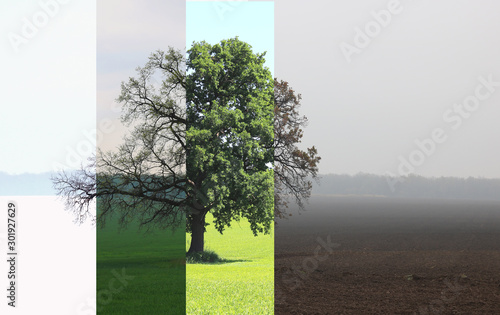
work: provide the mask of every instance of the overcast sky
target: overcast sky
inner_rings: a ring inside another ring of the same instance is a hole
[[[114,149],[123,142],[122,138],[127,132],[120,122],[120,104],[114,100],[119,96],[121,83],[136,75],[135,68],[144,66],[152,52],[159,50],[167,51],[169,46],[182,50],[185,48],[186,5],[184,0],[167,1],[159,0],[142,1],[130,0],[125,1],[117,0],[98,2],[97,40],[97,128],[103,136],[98,143],[98,147],[105,151]]]
[[[358,172],[403,175],[409,171],[426,176],[469,176],[500,177],[500,149],[498,145],[500,106],[500,86],[494,82],[500,81],[500,41],[498,37],[500,4],[493,0],[471,1],[378,1],[276,0],[274,7],[274,74],[280,79],[286,80],[303,96],[301,112],[309,118],[302,147],[315,145],[322,157],[320,173],[354,173]],[[51,171],[55,165],[71,166],[76,154],[87,151],[88,138],[96,127],[95,115],[97,110],[97,126],[103,124],[110,144],[116,144],[121,137],[118,124],[106,125],[105,119],[119,117],[114,100],[119,95],[119,83],[134,74],[135,67],[143,65],[152,51],[170,46],[184,48],[186,43],[186,3],[182,1],[100,1],[97,6],[97,30],[96,34],[96,7],[93,1],[73,0],[63,5],[45,22],[39,12],[45,12],[37,0],[10,4],[2,2],[2,69],[6,69],[3,81],[0,170],[14,173]],[[205,18],[212,16],[223,25],[232,20],[239,21],[249,4],[243,2],[219,3],[207,5]],[[13,45],[11,33],[21,35],[27,20],[32,22],[37,17],[37,32],[21,44]],[[193,38],[208,38],[213,33],[199,25],[200,34]],[[263,24],[259,18],[248,30],[258,30]],[[223,26],[220,34],[236,33]]]
[[[410,167],[414,173],[429,176],[469,176],[500,177],[500,151],[498,139],[500,132],[500,86],[493,87],[493,92],[482,86],[479,76],[500,83],[500,39],[498,35],[500,28],[500,2],[492,0],[472,1],[408,1],[369,0],[347,1],[322,1],[275,0],[275,75],[287,81],[303,96],[301,112],[309,117],[309,125],[306,129],[303,144],[307,146],[316,145],[321,156],[320,173],[354,173],[359,172],[405,174]],[[428,141],[425,154],[415,143],[430,137],[436,128],[439,137],[434,149]],[[454,112],[454,104],[462,104],[465,100],[470,111]],[[476,105],[474,99],[477,88],[481,99]],[[389,11],[388,6],[393,11],[388,18],[381,10]],[[343,53],[341,46],[350,48]]]

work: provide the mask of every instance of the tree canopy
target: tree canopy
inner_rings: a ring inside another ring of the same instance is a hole
[[[152,55],[146,65],[138,70],[138,76],[122,84],[122,91],[118,101],[123,104],[123,121],[134,127],[133,131],[116,153],[101,153],[98,157],[97,193],[100,206],[97,221],[103,223],[110,213],[118,213],[122,225],[137,217],[142,224],[176,227],[180,225],[183,215],[187,215],[187,229],[192,235],[192,251],[203,251],[205,224],[205,216],[209,211],[213,215],[215,227],[222,233],[236,219],[247,218],[254,233],[269,233],[273,217],[273,111],[273,81],[270,71],[264,65],[264,54],[253,53],[249,44],[234,38],[212,45],[205,42],[195,42],[188,51],[186,61],[180,52],[171,49],[166,53],[158,51]],[[160,86],[154,86],[152,78],[158,70],[164,78]]]
[[[124,227],[133,219],[150,228],[154,226],[176,228],[185,222],[187,230],[192,236],[190,252],[203,251],[206,213],[213,214],[215,228],[222,233],[234,220],[247,219],[254,234],[270,232],[274,218],[284,215],[286,203],[280,194],[290,192],[300,202],[309,196],[311,185],[306,176],[316,176],[319,159],[315,147],[302,152],[296,146],[303,134],[301,127],[305,125],[306,119],[298,115],[300,95],[296,96],[286,82],[273,80],[271,73],[265,65],[265,54],[253,53],[251,46],[235,37],[213,45],[203,41],[193,43],[186,56],[171,47],[167,52],[159,51],[152,54],[144,67],[137,68],[137,75],[122,83],[120,96],[116,100],[122,104],[122,120],[132,131],[114,152],[98,152],[95,161],[97,174],[87,171],[69,176],[63,173],[53,181],[60,194],[67,197],[67,203],[81,219],[88,209],[88,201],[96,197],[98,202],[97,223],[102,226],[111,215],[116,214]],[[80,183],[87,184],[95,180],[94,190]],[[159,84],[155,79],[159,74],[163,78]]]
[[[197,243],[196,237],[204,232],[205,216],[209,211],[213,215],[215,227],[222,233],[225,227],[230,226],[232,220],[238,220],[242,217],[247,218],[255,235],[259,232],[269,233],[273,217],[273,172],[271,166],[273,162],[273,79],[268,68],[264,66],[264,54],[253,54],[250,45],[236,39],[224,40],[219,44],[211,45],[205,42],[195,43],[188,52],[186,86],[187,129],[186,172],[190,184],[186,192],[190,202],[187,221],[188,229],[192,234],[192,249],[196,251],[203,245]]]

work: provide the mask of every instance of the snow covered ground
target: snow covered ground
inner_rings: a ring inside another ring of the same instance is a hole
[[[0,286],[3,292],[0,304],[0,314],[95,314],[96,280],[96,233],[90,222],[82,225],[75,224],[73,215],[69,212],[65,211],[63,201],[55,196],[0,196],[0,253],[1,261]],[[7,278],[10,267],[7,244],[8,204],[13,200],[16,204],[16,253],[16,308],[8,306],[8,290],[11,280]]]

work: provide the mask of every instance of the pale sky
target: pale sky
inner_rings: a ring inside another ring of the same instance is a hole
[[[274,75],[286,81],[303,96],[301,112],[309,117],[302,147],[316,145],[321,156],[320,173],[349,173],[365,172],[397,175],[410,167],[414,173],[427,176],[467,176],[500,177],[500,151],[496,138],[500,133],[500,105],[500,87],[495,82],[500,81],[500,41],[498,37],[500,2],[494,0],[388,1],[371,0],[343,1],[311,0],[275,0],[274,5]],[[55,165],[70,166],[89,151],[89,139],[94,134],[97,102],[98,125],[105,117],[118,118],[118,111],[113,109],[121,81],[134,74],[135,67],[143,65],[152,51],[170,46],[184,48],[186,41],[186,1],[100,1],[99,8],[96,57],[96,1],[73,0],[59,7],[47,20],[43,19],[44,8],[36,1],[0,3],[2,34],[0,45],[2,59],[4,100],[2,104],[0,170],[12,173],[52,171]],[[234,20],[238,22],[247,2],[234,2],[222,8],[208,5],[204,16],[224,24]],[[121,139],[119,125],[113,123],[107,138],[113,146]],[[27,30],[26,43],[12,44],[12,34],[22,35]],[[235,31],[225,25],[219,32],[226,37]],[[200,29],[200,34],[192,38],[208,38],[208,29]],[[36,17],[37,31],[27,26]],[[252,27],[257,32],[262,22],[257,19]],[[428,143],[433,134],[441,142]],[[428,145],[421,150],[416,141]]]
[[[85,135],[91,133],[95,127],[95,89],[96,85],[95,46],[96,10],[94,1],[74,0],[64,4],[44,8],[36,1],[0,1],[0,10],[2,17],[0,21],[0,50],[1,54],[0,65],[2,72],[1,82],[2,100],[0,120],[0,171],[13,174],[26,173],[36,173],[52,171],[55,167],[77,165],[93,150],[92,144]]]
[[[269,1],[265,2],[230,2],[187,1],[186,6],[186,43],[189,48],[194,41],[205,41],[211,44],[219,43],[222,40],[236,37],[250,44],[254,53],[261,53],[266,52],[266,65],[272,73],[274,69],[274,3]]]
[[[321,156],[320,173],[349,173],[366,172],[378,174],[399,174],[400,156],[407,161],[412,157],[414,173],[426,176],[467,176],[500,177],[500,150],[497,139],[500,134],[500,86],[494,87],[495,91],[475,105],[473,98],[481,81],[477,78],[492,76],[494,82],[500,82],[500,39],[498,35],[500,28],[500,2],[492,0],[391,1],[385,0],[331,1],[275,0],[275,74],[278,78],[286,80],[303,96],[301,112],[309,117],[309,125],[305,130],[303,146],[316,145]],[[428,147],[429,156],[413,152],[420,149],[413,141],[429,138],[435,128],[442,129],[446,141]],[[352,53],[350,64],[340,48],[343,42],[355,47],[355,36],[360,46],[359,53]],[[466,120],[453,111],[455,104],[462,104],[465,98],[471,114]],[[369,12],[387,10],[389,5],[394,12],[390,14],[390,20],[383,14],[375,14],[381,23]],[[370,36],[364,43],[356,27],[364,34],[368,24]],[[478,90],[484,96],[490,92],[483,87]],[[458,128],[458,117],[463,120]]]
[[[135,68],[144,66],[151,53],[159,49],[166,51],[169,46],[179,49],[184,50],[185,46],[185,2],[181,0],[169,1],[157,0],[143,1],[129,0],[125,1],[117,0],[98,2],[97,44],[97,125],[104,124],[101,128],[103,136],[97,146],[105,151],[114,149],[123,142],[122,137],[127,133],[125,128],[120,124],[121,105],[115,101],[120,93],[121,82],[127,81],[129,77],[136,76]],[[111,128],[108,128],[108,121],[111,121]]]

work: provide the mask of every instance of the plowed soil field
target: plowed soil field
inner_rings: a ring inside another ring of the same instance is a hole
[[[291,209],[293,216],[278,223],[275,233],[275,314],[500,314],[500,202],[474,201],[406,199],[392,199],[380,197],[341,197],[313,196],[307,211],[299,215]]]

